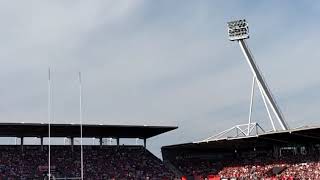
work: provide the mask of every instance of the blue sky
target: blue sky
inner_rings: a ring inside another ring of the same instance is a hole
[[[245,123],[248,116],[251,82],[252,75],[237,43],[227,40],[226,21],[246,18],[250,27],[250,37],[248,43],[290,126],[295,127],[306,125],[319,125],[318,116],[320,81],[319,70],[319,32],[320,3],[316,1],[209,1],[162,1],[122,0],[116,1],[29,1],[23,2],[1,1],[0,10],[0,83],[0,122],[47,122],[47,70],[49,65],[53,71],[54,123],[78,123],[78,95],[77,72],[81,71],[83,75],[84,93],[84,119],[85,123],[160,125],[179,125],[178,130],[148,140],[150,150],[159,156],[161,146],[170,144],[186,142],[202,139],[236,124]],[[271,128],[265,109],[261,103],[261,99],[257,95],[253,118],[267,129]]]

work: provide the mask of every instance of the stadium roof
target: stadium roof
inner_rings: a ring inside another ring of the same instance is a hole
[[[103,125],[83,124],[83,137],[102,137],[125,138],[148,138],[173,130],[178,128],[174,126],[147,126],[125,125]],[[48,137],[48,124],[40,123],[0,123],[0,137]],[[80,124],[51,124],[51,137],[80,137]]]
[[[266,133],[255,136],[234,138],[228,138],[210,141],[206,142],[192,143],[179,144],[161,147],[164,149],[172,149],[197,150],[206,149],[212,151],[228,151],[237,149],[238,150],[243,149],[260,148],[271,147],[276,144],[279,145],[302,144],[315,143],[320,143],[320,127],[305,127],[296,129],[283,131],[271,132]]]

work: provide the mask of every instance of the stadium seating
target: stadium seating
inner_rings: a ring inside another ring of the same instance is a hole
[[[96,180],[103,179],[175,179],[174,175],[164,166],[161,160],[156,157],[142,146],[84,146],[84,179]],[[0,146],[0,179],[42,179],[47,174],[48,168],[48,148],[46,145],[41,151],[41,146],[29,145],[31,146],[24,146],[23,152],[20,146]],[[51,146],[51,168],[53,176],[62,178],[67,177],[69,178],[80,177],[80,169],[81,165],[80,160],[80,146],[74,146],[72,151],[71,146]]]
[[[218,177],[222,179],[289,179],[320,179],[320,160],[318,154],[313,154],[307,155],[297,154],[295,155],[291,155],[283,156],[276,160],[271,156],[267,156],[258,158],[256,157],[250,160],[245,158],[241,159],[236,159],[229,161],[215,161],[196,158],[177,158],[175,165],[187,178],[191,176],[195,179],[210,179],[209,176]]]
[[[210,160],[203,158],[178,158],[173,163],[184,175],[185,180],[191,178],[196,179],[261,179],[301,179],[305,178],[314,179],[320,179],[320,159],[318,154],[311,154],[307,155],[297,154],[295,155],[284,155],[279,159],[275,160],[271,155],[261,157],[245,158],[241,158],[231,160],[217,161]],[[176,179],[176,176],[156,157],[142,146],[99,146],[84,146],[84,179],[92,180],[107,179]],[[0,148],[0,180],[5,179],[9,180],[22,179],[42,179],[48,174],[48,147],[44,146],[42,151],[41,146],[35,145],[26,145],[22,151],[21,146],[2,145]],[[51,146],[51,169],[55,177],[60,178],[73,178],[80,177],[80,146],[73,146],[58,146]]]

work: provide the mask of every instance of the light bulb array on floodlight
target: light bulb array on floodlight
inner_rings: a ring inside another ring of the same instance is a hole
[[[229,40],[233,41],[243,39],[248,39],[249,37],[249,29],[248,24],[246,20],[239,20],[237,21],[232,21],[227,23],[228,27],[228,32]]]

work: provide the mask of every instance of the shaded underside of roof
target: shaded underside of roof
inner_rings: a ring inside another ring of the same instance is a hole
[[[125,138],[149,138],[175,129],[178,127],[172,126],[148,126],[126,125],[102,125],[86,124],[82,124],[83,132],[83,137],[94,137],[98,138],[102,137]],[[38,123],[0,123],[0,137],[48,137],[48,124]],[[51,124],[51,137],[80,137],[80,124]]]
[[[174,149],[179,150],[179,149],[184,150],[188,150],[192,151],[196,150],[199,151],[203,150],[218,151],[234,151],[235,149],[239,150],[243,149],[260,148],[273,147],[271,146],[276,145],[283,146],[281,145],[304,144],[315,144],[320,143],[320,127],[316,127],[312,128],[304,128],[285,131],[273,132],[266,133],[256,136],[237,138],[232,138],[228,139],[228,138],[223,139],[197,143],[191,143],[179,144],[161,147],[166,150]]]

